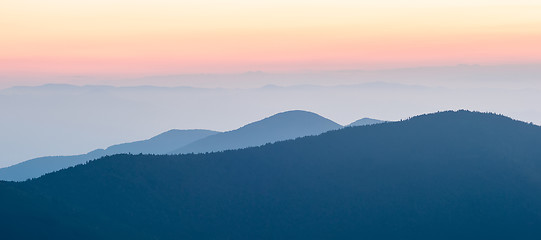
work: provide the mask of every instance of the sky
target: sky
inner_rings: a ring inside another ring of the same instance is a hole
[[[541,63],[541,2],[532,0],[457,0],[453,1],[417,0],[383,0],[375,1],[353,0],[277,0],[270,1],[226,0],[101,0],[83,1],[61,0],[1,0],[0,5],[0,88],[18,85],[13,79],[22,79],[33,84],[47,83],[48,77],[69,76],[99,76],[127,78],[155,75],[182,74],[223,74],[256,71],[280,73],[353,69],[378,69],[465,64],[480,64],[485,65]],[[70,78],[63,78],[66,83],[70,83]]]
[[[541,125],[541,58],[541,0],[379,0],[375,1],[355,0],[71,0],[0,0],[0,167],[41,156],[77,154],[119,143],[146,139],[167,130],[200,128],[227,131],[282,111],[299,109],[313,111],[344,125],[364,117],[398,120],[420,114],[452,109],[464,109],[494,112]]]

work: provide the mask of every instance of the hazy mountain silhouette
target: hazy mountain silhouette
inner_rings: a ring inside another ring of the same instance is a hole
[[[104,158],[21,183],[0,182],[0,213],[0,229],[5,239],[68,238],[89,239],[375,239],[537,239],[541,233],[541,147],[541,127],[493,114],[459,111],[424,115],[403,121],[340,129],[319,135],[239,150],[207,154],[167,155],[117,155]]]
[[[259,146],[268,143],[312,135],[317,135],[332,130],[341,128],[342,126],[317,114],[310,112],[297,110],[279,113],[259,121],[251,123],[240,128],[232,131],[217,134],[191,143],[176,150],[170,153],[201,153],[244,148],[254,146]]]
[[[22,181],[31,178],[35,178],[47,173],[84,163],[104,156],[122,153],[128,153],[137,154],[141,153],[148,154],[165,154],[179,147],[206,137],[216,134],[218,132],[207,130],[170,130],[147,140],[133,142],[115,145],[111,146],[106,149],[99,149],[85,154],[69,156],[52,156],[36,158],[8,167],[0,169],[0,180],[11,181]]]
[[[147,140],[115,145],[108,148],[95,150],[86,154],[67,156],[51,156],[36,158],[8,167],[0,169],[0,180],[13,181],[20,181],[41,176],[41,175],[79,164],[105,156],[123,153],[140,154],[193,153],[208,152],[243,148],[253,146],[258,146],[268,143],[311,135],[316,135],[331,130],[341,128],[339,124],[311,112],[295,110],[277,114],[262,120],[247,125],[239,129],[223,133],[206,130],[172,130],[161,134]]]
[[[262,113],[270,114],[286,106],[301,106],[317,113],[332,113],[332,120],[342,123],[352,120],[361,107],[366,117],[377,116],[383,120],[396,119],[435,109],[455,109],[465,106],[478,109],[490,109],[508,114],[512,117],[541,125],[541,112],[532,108],[529,103],[541,101],[541,67],[532,65],[520,67],[506,66],[463,66],[420,69],[384,70],[377,73],[370,71],[336,71],[324,73],[316,72],[301,75],[267,74],[262,78],[251,76],[229,75],[210,83],[212,77],[207,75],[195,76],[168,76],[169,84],[160,84],[155,81],[158,76],[149,77],[144,81],[128,81],[135,86],[152,83],[162,86],[177,86],[181,83],[195,87],[158,87],[146,86],[132,87],[51,85],[0,89],[0,107],[2,116],[0,120],[0,167],[6,167],[39,156],[50,156],[79,154],[110,145],[144,139],[164,130],[179,128],[179,122],[184,126],[208,126],[204,128],[230,130],[247,123],[246,119],[252,119]],[[274,84],[279,87],[260,88],[268,84]],[[20,119],[40,119],[40,121],[24,121]],[[93,80],[79,84],[102,82]],[[119,141],[119,136],[123,136],[124,141]],[[430,103],[426,105],[426,99],[430,99]],[[232,81],[239,84],[231,85]]]
[[[115,145],[108,148],[105,151],[108,155],[120,153],[129,153],[136,154],[140,153],[159,154],[164,154],[170,152],[171,150],[193,142],[219,133],[219,132],[208,130],[170,130],[147,140]]]
[[[385,122],[385,121],[375,119],[367,118],[362,118],[346,126],[354,127],[357,126],[361,126],[377,124]]]

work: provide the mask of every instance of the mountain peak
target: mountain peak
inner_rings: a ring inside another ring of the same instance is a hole
[[[316,122],[320,123],[324,122],[331,125],[335,125],[338,128],[342,126],[334,122],[315,113],[303,110],[291,110],[289,111],[281,112],[268,117],[258,121],[248,124],[242,127],[242,128],[251,126],[271,123],[275,123],[275,124],[279,122],[286,125],[295,124],[293,125],[299,124],[304,121],[306,123]]]
[[[519,121],[503,115],[489,112],[485,112],[473,111],[461,109],[462,110],[454,110],[442,111],[434,113],[419,115],[409,119],[415,122],[434,121],[440,124],[462,124],[460,123],[469,124],[477,124],[484,125],[487,120],[491,123],[495,123],[503,121],[512,121],[521,123],[526,124],[525,122]]]
[[[381,120],[369,118],[362,118],[346,126],[354,127],[357,126],[361,126],[377,124],[387,122]]]
[[[257,146],[278,141],[288,140],[311,135],[317,135],[332,130],[341,128],[342,126],[330,120],[312,112],[301,110],[294,110],[279,113],[255,122],[246,125],[238,129],[214,135],[187,145],[171,153],[195,153],[219,151]]]

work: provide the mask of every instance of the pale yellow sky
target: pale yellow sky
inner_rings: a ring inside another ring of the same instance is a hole
[[[438,64],[480,63],[478,64],[538,62],[541,58],[541,2],[528,0],[423,1],[419,0],[341,1],[322,0],[234,1],[112,0],[77,1],[59,0],[3,0],[0,4],[0,27],[2,34],[0,41],[0,72],[11,73],[89,74],[93,73],[140,74],[167,73],[234,72],[255,70],[274,71],[291,71],[307,69],[368,68]]]

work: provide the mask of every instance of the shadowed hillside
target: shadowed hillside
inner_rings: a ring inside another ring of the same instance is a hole
[[[9,239],[53,238],[150,239],[513,239],[536,239],[541,233],[541,128],[498,115],[463,111],[423,115],[404,121],[341,129],[314,136],[246,149],[207,154],[168,156],[142,155],[114,155],[21,183],[0,182],[1,204],[0,231]]]

